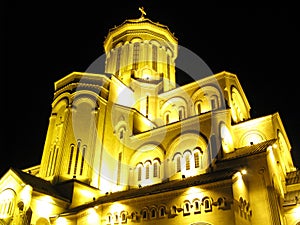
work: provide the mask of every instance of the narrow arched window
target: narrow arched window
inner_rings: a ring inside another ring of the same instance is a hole
[[[191,205],[190,207],[190,202],[189,201],[185,201],[183,205],[183,214],[185,215],[189,215],[190,213]]]
[[[201,213],[201,203],[199,199],[195,199],[193,203],[193,209],[195,214]]]
[[[199,153],[198,152],[194,152],[194,158],[195,168],[199,168],[199,164],[200,166],[199,161]]]
[[[170,64],[171,64],[170,60],[170,56],[168,54],[167,56],[167,77],[170,78]]]
[[[119,74],[120,67],[121,57],[121,47],[119,47],[117,51],[117,55],[116,66],[116,73]]]
[[[161,206],[159,210],[159,217],[164,217],[166,213],[165,207],[163,206]]]
[[[140,49],[140,44],[139,42],[135,42],[133,46],[133,61],[132,68],[133,70],[137,70],[138,68],[139,53]]]
[[[169,113],[166,113],[165,116],[165,123],[168,124],[169,124],[170,120],[170,116]]]
[[[185,160],[186,170],[190,170],[190,156],[188,153],[185,157]]]
[[[142,169],[140,165],[138,168],[138,181],[141,181],[142,175]]]
[[[212,211],[212,202],[210,198],[208,197],[204,197],[202,201],[203,201],[204,209],[205,213],[206,212]]]
[[[157,57],[158,57],[157,47],[156,45],[152,45],[152,66],[153,70],[157,71],[157,59],[158,61]]]
[[[201,101],[197,101],[195,104],[195,113],[198,114],[196,115],[201,114]]]
[[[81,143],[82,142],[78,141],[77,146],[75,158],[74,171],[74,175],[76,175],[77,171],[79,155],[80,151],[80,147]]]
[[[158,177],[158,162],[154,162],[153,165],[153,177]]]
[[[181,159],[179,155],[178,155],[176,159],[176,172],[180,172],[181,170]]]
[[[185,118],[184,107],[180,107],[178,110],[179,116],[179,120],[181,120]]]
[[[156,218],[156,210],[153,208],[151,211],[151,218]]]
[[[74,146],[73,143],[70,147],[70,154],[69,158],[68,169],[67,173],[70,174],[71,170],[72,162],[74,151]]]
[[[149,179],[150,169],[150,167],[147,163],[146,167],[145,178],[148,179]]]
[[[212,110],[215,109],[219,108],[218,107],[218,99],[216,95],[212,95],[214,96],[211,96],[210,102],[211,100],[211,106]]]
[[[80,169],[80,175],[82,175],[83,174],[84,162],[86,151],[86,146],[84,146],[82,152],[81,162]]]

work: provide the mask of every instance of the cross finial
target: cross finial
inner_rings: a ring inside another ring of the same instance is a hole
[[[144,17],[146,14],[145,10],[144,12],[144,7],[139,7],[139,11],[141,11],[141,18],[145,18]]]

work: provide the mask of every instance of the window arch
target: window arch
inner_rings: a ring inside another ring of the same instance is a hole
[[[175,153],[174,160],[175,172],[178,173],[176,172],[181,172],[181,162],[182,158],[181,154],[177,153],[176,155]]]
[[[15,205],[16,207],[16,194],[14,190],[9,188],[10,189],[6,189],[0,193],[0,218],[4,219],[9,217],[13,216]]]
[[[178,119],[181,120],[185,118],[185,108],[182,106],[181,105],[178,109]]]
[[[166,207],[164,206],[160,206],[158,209],[159,216],[158,214],[159,218],[161,218],[166,216]]]
[[[231,89],[231,109],[232,117],[234,122],[239,122],[244,120],[248,118],[248,112],[247,107],[242,96],[236,87],[233,86]]]
[[[142,173],[143,165],[144,164],[140,163],[136,166],[137,174],[137,180],[140,181],[142,180]]]
[[[201,114],[201,105],[203,103],[199,100],[195,102],[195,107],[194,105],[195,110],[195,114],[197,115]]]
[[[185,200],[183,204],[183,208],[182,206],[183,210],[183,214],[185,215],[189,215],[190,213],[191,207],[191,203],[187,200]]]
[[[157,67],[158,55],[158,46],[154,44],[152,46],[152,69],[156,71],[157,71]]]
[[[160,163],[159,159],[154,159],[153,162],[153,175],[154,179],[155,177],[159,178],[160,176]]]
[[[196,214],[201,213],[201,201],[198,199],[194,199],[193,201],[193,205],[194,213]]]
[[[149,210],[146,208],[142,209],[141,212],[142,220],[148,220],[149,216]]]
[[[150,173],[151,161],[149,160],[144,163],[145,175],[145,179],[150,179]]]
[[[125,127],[121,127],[118,132],[119,134],[119,139],[122,140],[124,139],[124,135],[126,130]]]
[[[127,221],[127,212],[126,211],[122,211],[120,214],[120,219],[122,223],[126,223]]]
[[[202,148],[197,146],[193,151],[194,165],[195,168],[203,168],[203,159],[202,161],[203,155],[203,150],[201,149]]]
[[[157,217],[157,208],[153,207],[152,207],[150,211],[151,220],[152,219],[158,218]]]
[[[211,105],[211,109],[213,110],[219,108],[218,97],[217,95],[212,95],[210,99]]]
[[[113,222],[112,218],[112,214],[110,213],[109,212],[106,216],[106,223],[108,224],[112,224],[112,220]]]
[[[202,199],[202,203],[204,207],[204,211],[207,212],[213,211],[212,210],[212,202],[211,198],[207,197],[205,197]]]
[[[116,211],[114,214],[114,223],[119,223],[119,215]]]
[[[169,111],[165,113],[164,116],[165,124],[169,124],[170,122],[170,112]]]
[[[191,168],[191,161],[192,155],[190,150],[186,150],[183,155],[184,165],[186,171],[190,170]]]
[[[76,145],[72,144],[71,143],[70,148],[69,160],[67,174],[70,174],[71,170],[72,163],[74,151],[75,146]]]

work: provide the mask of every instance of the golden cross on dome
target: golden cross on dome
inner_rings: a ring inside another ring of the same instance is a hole
[[[144,17],[146,14],[145,10],[144,12],[144,7],[139,7],[139,11],[141,11],[141,18],[145,18]]]

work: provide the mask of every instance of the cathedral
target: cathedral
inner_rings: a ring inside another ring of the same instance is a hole
[[[197,71],[190,72],[189,67],[201,66],[201,61],[190,53],[185,57],[186,63],[176,64],[179,51],[178,40],[167,26],[147,18],[144,9],[140,8],[141,14],[140,18],[126,20],[121,24],[110,29],[103,43],[105,54],[104,73],[80,72],[73,72],[55,82],[48,127],[42,157],[38,165],[28,168],[11,168],[0,178],[0,225],[137,225],[142,224],[171,225],[300,225],[300,170],[294,166],[291,154],[291,146],[279,113],[253,118],[250,113],[251,107],[236,74],[225,71],[213,74],[207,68],[201,71],[201,78],[180,86],[176,80],[185,76],[198,77]]]

